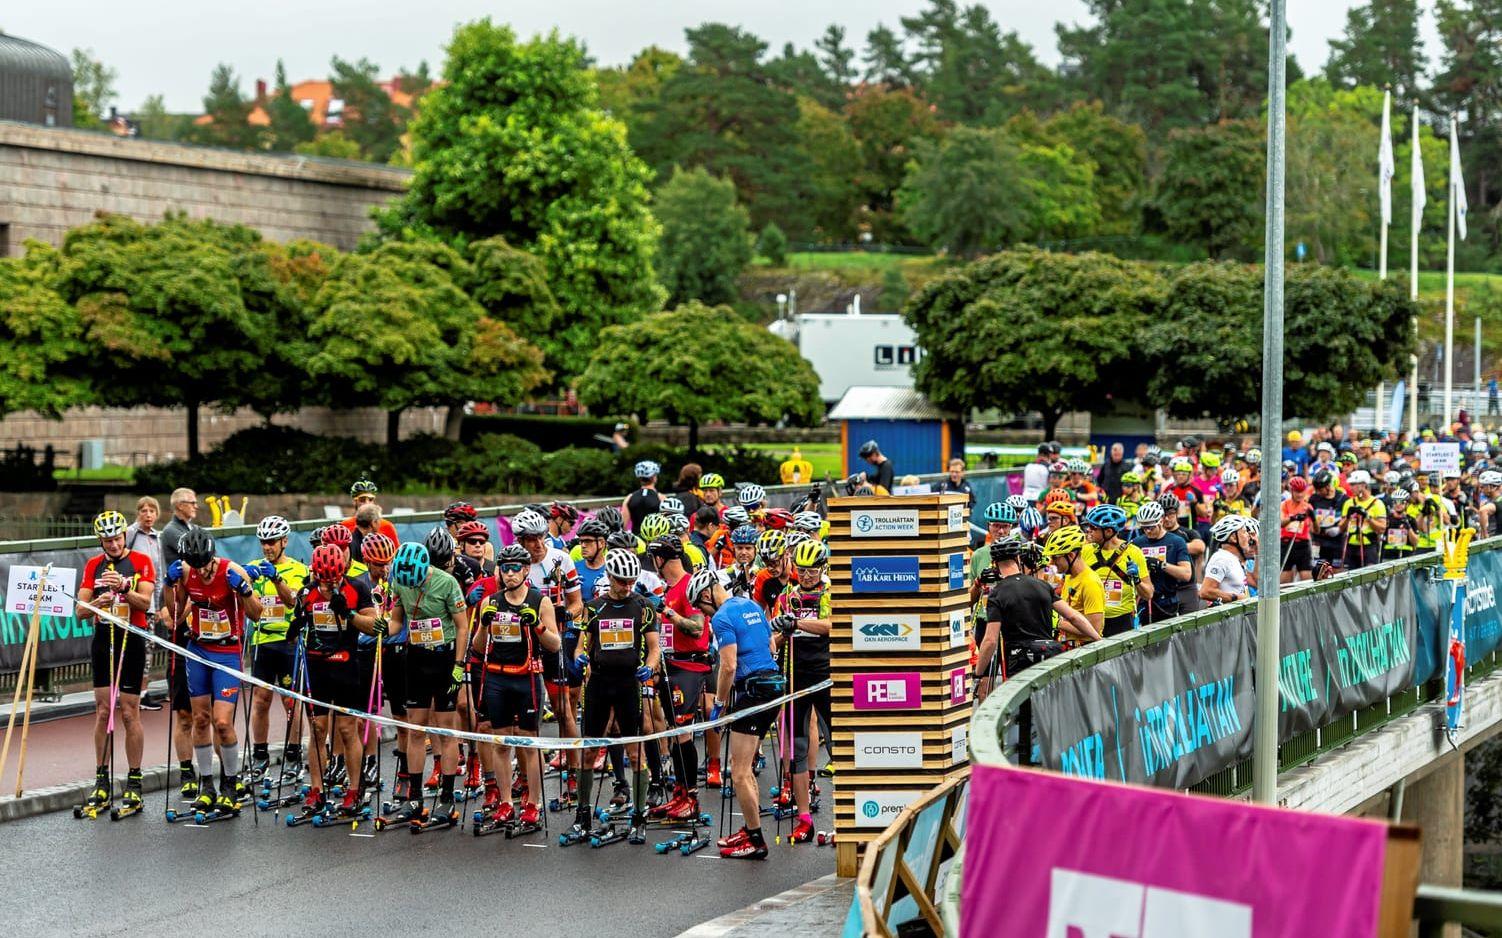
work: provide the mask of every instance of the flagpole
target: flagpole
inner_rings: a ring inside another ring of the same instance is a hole
[[[1419,198],[1424,186],[1420,141],[1418,108],[1415,102],[1411,120],[1412,129],[1411,190],[1412,205],[1411,210],[1410,293],[1410,298],[1416,303],[1418,299],[1419,270],[1418,265],[1418,250],[1419,232],[1422,222],[1423,203]],[[1418,357],[1416,353],[1410,356],[1410,376],[1407,389],[1408,401],[1408,435],[1410,442],[1416,442],[1418,437]],[[1413,327],[1416,342],[1418,329],[1417,317],[1414,317]]]
[[[1391,219],[1390,175],[1391,171],[1391,141],[1390,118],[1391,92],[1387,89],[1384,93],[1384,104],[1382,126],[1382,138],[1379,148],[1379,180],[1382,211],[1379,228],[1379,281],[1387,280],[1389,228]],[[1375,401],[1374,435],[1380,439],[1384,432],[1384,409],[1385,381],[1379,381]]]
[[[1447,212],[1448,220],[1447,229],[1446,314],[1444,358],[1444,382],[1442,427],[1441,436],[1448,434],[1452,419],[1454,315],[1454,261],[1456,217],[1455,154],[1458,148],[1455,118],[1452,113],[1450,121],[1450,170],[1448,187]]]

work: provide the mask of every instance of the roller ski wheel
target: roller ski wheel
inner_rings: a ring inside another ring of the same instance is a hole
[[[357,823],[361,821],[370,819],[372,813],[369,807],[364,805],[349,806],[339,805],[317,816],[312,819],[312,826],[319,828],[338,826],[347,822]]]
[[[119,807],[115,808],[110,811],[110,819],[113,821],[118,821],[141,813],[143,806],[141,803],[137,803],[133,806],[127,803],[123,803]]]
[[[167,809],[164,816],[167,824],[176,824],[181,822],[194,820],[195,814],[190,811],[180,811],[173,809]]]
[[[424,816],[424,810],[421,805],[414,801],[407,801],[394,806],[392,810],[385,812],[374,819],[374,827],[377,832],[402,827],[406,827],[421,821]]]
[[[209,811],[194,811],[194,823],[198,826],[203,826],[222,821],[240,817],[241,812],[239,808],[216,808]]]
[[[590,829],[582,825],[576,823],[568,830],[559,835],[559,847],[566,847],[579,844],[588,841],[591,835]]]
[[[505,829],[505,837],[508,840],[541,832],[542,828],[540,824],[536,822],[526,822],[519,820]]]
[[[816,833],[815,842],[817,846],[834,846],[836,842],[836,834],[832,831],[820,831]]]
[[[290,794],[277,798],[271,798],[267,797],[259,799],[256,803],[257,809],[263,812],[277,810],[294,806],[302,802],[304,795],[300,794]]]
[[[327,803],[310,804],[304,803],[299,813],[286,815],[285,823],[289,828],[311,823],[322,817],[328,810]]]
[[[559,813],[577,810],[578,805],[576,799],[572,798],[554,798],[549,800],[547,807],[550,813]]]
[[[414,835],[431,830],[450,829],[457,826],[460,820],[460,812],[455,802],[440,802],[435,809],[420,820],[411,823],[408,828]]]
[[[607,845],[625,840],[628,836],[628,831],[625,827],[611,826],[598,833],[592,833],[589,839],[590,846],[597,849]]]
[[[671,839],[654,844],[654,851],[660,855],[664,855],[670,851],[679,849],[683,843],[687,842],[693,839],[692,835],[686,832],[680,832]]]
[[[779,821],[795,817],[799,814],[797,807],[794,803],[789,805],[774,807],[769,810],[763,810],[763,816],[769,815]]]

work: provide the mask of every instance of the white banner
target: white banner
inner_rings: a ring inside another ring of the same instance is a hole
[[[10,567],[5,599],[5,612],[29,616],[38,608],[38,588],[45,570],[45,582],[40,603],[41,615],[66,618],[73,615],[77,569],[53,566],[49,568],[16,564]]]

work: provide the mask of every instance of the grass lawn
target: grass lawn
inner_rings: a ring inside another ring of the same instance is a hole
[[[135,471],[134,467],[107,464],[97,469],[84,470],[68,469],[55,469],[53,475],[55,480],[63,482],[74,481],[109,482],[133,482]]]

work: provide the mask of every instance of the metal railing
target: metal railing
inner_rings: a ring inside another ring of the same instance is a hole
[[[1415,901],[1414,916],[1420,938],[1441,938],[1447,924],[1460,924],[1466,931],[1489,935],[1502,935],[1502,894],[1429,885],[1419,885]]]
[[[957,861],[963,840],[970,768],[966,765],[904,809],[886,830],[867,845],[856,883],[856,893],[845,935],[873,935],[887,938],[919,932],[942,936],[950,932],[958,935],[957,902],[934,901],[937,894],[958,891]],[[948,922],[942,907],[950,905]]]

